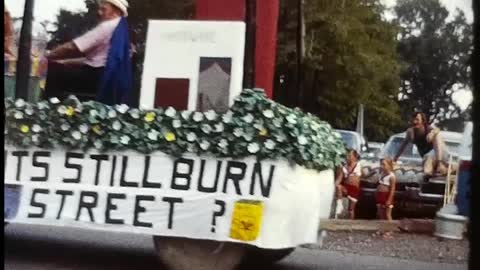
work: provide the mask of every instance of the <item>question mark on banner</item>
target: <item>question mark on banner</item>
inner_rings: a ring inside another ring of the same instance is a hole
[[[212,219],[212,225],[211,232],[214,233],[215,231],[216,222],[216,218],[221,216],[224,215],[225,211],[225,202],[220,200],[215,200],[215,204],[220,206],[220,210],[215,212],[214,213]]]

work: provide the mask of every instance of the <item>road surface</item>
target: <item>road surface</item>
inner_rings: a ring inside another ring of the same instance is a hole
[[[116,233],[95,232],[91,231],[53,227],[18,225],[10,225],[5,228],[5,240],[4,265],[7,270],[88,270],[96,269],[109,270],[130,270],[134,269],[149,270],[163,270],[158,263],[154,250],[152,239],[148,236]],[[436,270],[441,269],[466,270],[467,266],[463,264],[441,264],[371,256],[365,256],[315,249],[297,248],[295,252],[269,270],[372,270],[379,269],[408,270]]]

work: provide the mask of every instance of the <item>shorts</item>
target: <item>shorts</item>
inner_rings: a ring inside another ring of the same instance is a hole
[[[346,184],[347,185],[343,185],[347,192],[347,198],[352,201],[355,202],[357,202],[359,197],[360,191],[359,187],[358,186]]]
[[[386,206],[387,201],[390,194],[390,192],[383,192],[377,191],[375,195],[375,197],[377,205],[379,205]],[[394,207],[392,206],[394,205],[389,205],[390,208]]]

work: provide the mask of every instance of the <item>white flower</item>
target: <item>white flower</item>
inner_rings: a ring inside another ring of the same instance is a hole
[[[203,150],[208,150],[210,146],[210,143],[208,141],[204,140],[202,140],[202,142],[200,144],[200,148]]]
[[[299,141],[297,142],[301,145],[306,145],[308,143],[308,139],[303,135],[300,135],[297,140]]]
[[[55,104],[61,103],[60,102],[60,100],[56,97],[50,98],[50,103]]]
[[[203,117],[204,119],[203,113],[199,112],[195,112],[193,116],[193,120],[196,122],[199,122],[203,120]]]
[[[182,110],[181,115],[184,120],[188,120],[190,116],[192,113],[192,111],[183,111]]]
[[[187,147],[187,151],[192,153],[196,152],[197,149],[195,145],[193,144],[188,144]]]
[[[334,137],[332,136],[328,136],[327,141],[330,142],[334,142]]]
[[[84,134],[88,133],[89,127],[87,124],[81,124],[79,127],[80,132],[82,132]]]
[[[175,128],[180,128],[182,125],[181,121],[177,119],[172,121],[172,126]]]
[[[235,128],[233,134],[235,135],[233,136],[240,137],[244,134],[244,133],[242,128]]]
[[[281,128],[282,124],[282,120],[278,118],[276,119],[274,119],[273,122],[274,126],[278,128]]]
[[[289,123],[291,124],[295,124],[297,123],[296,118],[297,117],[293,114],[289,114],[286,118]]]
[[[79,113],[83,111],[83,105],[82,104],[78,104],[76,108],[75,107],[75,112],[79,112]]]
[[[227,148],[228,146],[228,141],[225,139],[221,139],[219,143],[218,144],[219,147],[223,148]]]
[[[211,110],[207,111],[205,114],[205,118],[206,116],[207,120],[211,121],[216,119],[217,115],[215,111]]]
[[[211,126],[207,124],[203,124],[201,127],[201,129],[205,134],[209,134],[212,130]]]
[[[72,133],[72,137],[76,140],[80,140],[82,138],[82,134],[78,131],[73,131]]]
[[[38,124],[34,124],[32,127],[32,131],[36,133],[40,132],[42,129]]]
[[[250,143],[247,148],[249,152],[253,154],[257,153],[260,149],[259,145],[257,144],[259,143]]]
[[[247,123],[252,123],[254,119],[253,115],[249,113],[243,117],[243,120]]]
[[[17,111],[16,113],[15,111],[14,118],[17,119],[23,119],[24,117],[24,116],[23,112]]]
[[[32,141],[35,143],[38,143],[39,142],[39,138],[40,138],[38,134],[34,134],[32,137]]]
[[[276,133],[275,138],[277,141],[278,142],[283,142],[287,139],[286,138],[284,134],[277,134]]]
[[[245,140],[249,142],[253,140],[253,138],[252,134],[244,134],[243,136]]]
[[[62,115],[64,115],[66,112],[67,108],[63,105],[62,105],[58,107],[57,112]]]
[[[119,122],[121,121],[115,120],[112,125],[112,128],[117,131],[118,131],[122,128],[122,124]]]
[[[15,105],[17,108],[21,108],[25,106],[26,102],[22,99],[18,99],[17,101],[16,99]]]
[[[221,123],[216,124],[215,127],[215,131],[218,132],[222,132],[224,131],[224,127],[223,123],[219,122]]]
[[[129,136],[125,135],[124,135],[120,138],[120,142],[125,145],[129,144],[130,138]]]
[[[274,114],[272,110],[265,110],[263,113],[263,114],[265,117],[270,119],[274,117]]]
[[[70,125],[68,123],[64,123],[61,125],[61,129],[64,131],[68,131],[70,129]]]
[[[275,148],[276,144],[273,140],[269,139],[267,139],[264,144],[265,144],[265,147],[270,150],[273,150]]]
[[[37,105],[40,110],[47,109],[49,108],[48,103],[44,101],[40,102],[39,101],[38,105]]]
[[[30,106],[29,106],[25,109],[25,113],[30,116],[34,114],[33,108]]]
[[[151,130],[148,134],[148,138],[153,141],[157,141],[158,140],[158,136],[160,133],[156,130]]]
[[[222,120],[223,122],[228,124],[229,123],[231,122],[233,116],[233,112],[231,111],[229,111],[222,116]]]
[[[165,115],[169,117],[174,117],[176,114],[176,110],[172,107],[168,107],[166,111],[165,110]]]
[[[95,148],[99,149],[103,148],[103,144],[101,140],[95,140],[94,144]]]
[[[135,119],[139,119],[140,117],[140,113],[138,109],[135,108],[131,110],[130,111],[129,113],[131,117]]]
[[[117,105],[116,104],[115,109],[122,114],[124,114],[129,110],[129,106],[125,104],[120,104],[122,105]]]
[[[196,134],[192,132],[191,132],[187,134],[187,141],[192,142],[194,142],[197,138]]]
[[[109,110],[108,115],[109,118],[113,118],[117,117],[117,114],[115,110]]]
[[[98,116],[98,112],[95,110],[90,110],[89,115],[90,113],[90,117],[94,118],[94,117]]]

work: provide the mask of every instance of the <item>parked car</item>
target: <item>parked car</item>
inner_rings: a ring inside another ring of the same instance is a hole
[[[336,129],[336,130],[341,136],[347,148],[353,149],[357,151],[360,155],[368,150],[367,145],[366,139],[359,133],[355,131]]]

